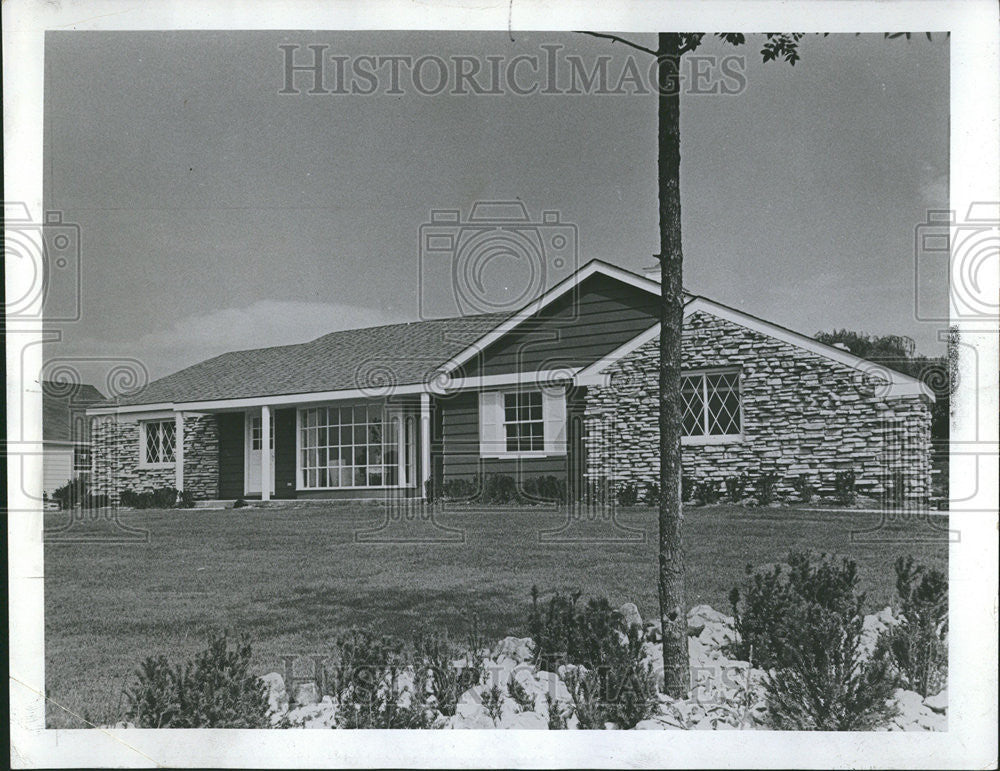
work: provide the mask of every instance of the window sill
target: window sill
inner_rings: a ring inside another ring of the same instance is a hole
[[[490,454],[480,454],[481,459],[497,459],[501,460],[508,459],[529,459],[555,457],[562,457],[567,455],[566,450],[549,452],[541,451],[532,451]]]
[[[693,445],[695,446],[706,445],[737,444],[745,442],[744,436],[741,434],[737,435],[719,435],[697,436],[688,436],[680,438],[682,445]]]
[[[296,493],[305,492],[320,492],[350,490],[412,490],[417,489],[415,485],[383,485],[379,486],[348,486],[326,487],[306,487],[296,488]]]
[[[140,462],[138,466],[139,470],[154,470],[173,469],[176,465],[176,461],[170,461],[172,462],[156,463]]]

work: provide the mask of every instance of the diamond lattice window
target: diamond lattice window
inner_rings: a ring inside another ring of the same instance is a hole
[[[150,422],[143,424],[144,434],[144,459],[147,464],[155,464],[172,463],[175,459],[175,437],[176,429],[174,420]]]
[[[741,414],[740,377],[738,371],[691,374],[682,377],[681,390],[683,407],[682,422],[684,436],[731,436],[738,435],[742,432]]]

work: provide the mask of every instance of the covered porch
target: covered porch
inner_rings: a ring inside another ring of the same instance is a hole
[[[298,403],[275,402],[188,410],[177,409],[174,413],[176,439],[175,488],[185,490],[186,478],[201,470],[184,459],[184,444],[189,444],[186,426],[195,416],[214,418],[217,434],[217,497],[222,500],[247,499],[339,499],[424,498],[431,467],[431,405],[428,393],[380,398],[360,398]]]

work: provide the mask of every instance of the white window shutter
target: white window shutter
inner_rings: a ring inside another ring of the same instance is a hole
[[[566,397],[564,391],[556,391],[552,389],[542,389],[542,411],[544,423],[544,447],[546,453],[566,454]]]
[[[494,457],[502,453],[506,447],[503,434],[503,412],[501,398],[501,394],[497,392],[479,392],[480,457]]]

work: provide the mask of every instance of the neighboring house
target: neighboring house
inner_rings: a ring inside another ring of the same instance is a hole
[[[148,384],[139,394],[88,410],[95,418],[95,488],[116,497],[121,490],[173,486],[201,499],[422,497],[428,483],[499,472],[521,479],[551,475],[564,479],[575,496],[594,483],[651,482],[658,478],[657,373],[659,283],[606,263],[593,261],[517,313],[436,320],[336,332],[307,343],[224,354]],[[695,481],[750,474],[777,473],[785,490],[801,474],[829,492],[837,471],[853,469],[860,489],[878,495],[886,478],[904,479],[907,498],[924,499],[929,493],[930,391],[915,379],[703,297],[686,296],[683,356],[683,472]]]
[[[89,406],[106,401],[104,395],[92,385],[53,381],[41,381],[43,417],[43,490],[48,495],[75,477],[87,478],[91,473],[91,435],[86,410]]]

